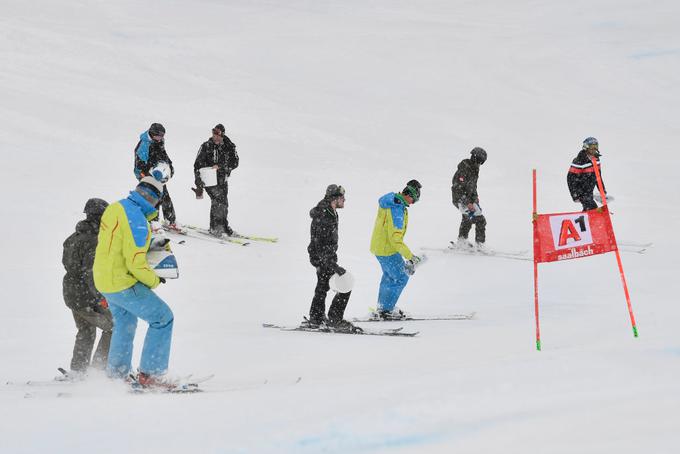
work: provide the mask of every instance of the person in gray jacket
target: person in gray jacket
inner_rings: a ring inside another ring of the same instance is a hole
[[[112,317],[104,298],[95,288],[92,272],[101,217],[109,203],[101,199],[93,198],[87,201],[84,210],[87,219],[79,221],[74,232],[64,241],[62,262],[67,272],[63,279],[63,295],[66,306],[71,309],[77,331],[70,368],[75,373],[84,374],[89,366],[96,337],[97,328],[101,329],[102,333],[92,361],[92,366],[99,369],[105,369],[107,363],[113,325]]]

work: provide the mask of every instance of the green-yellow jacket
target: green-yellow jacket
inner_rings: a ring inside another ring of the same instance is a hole
[[[140,282],[152,289],[159,285],[160,279],[148,265],[146,257],[150,242],[150,227],[147,219],[153,219],[157,213],[154,207],[138,193],[133,191],[128,198],[109,205],[102,216],[93,268],[93,275],[96,288],[100,293],[115,293],[127,289]]]
[[[398,198],[395,193],[389,193],[379,198],[379,208],[376,219],[372,236],[370,250],[375,256],[388,256],[398,253],[406,260],[410,260],[413,256],[413,254],[404,242],[404,237],[406,233],[408,224],[408,211],[404,202]]]

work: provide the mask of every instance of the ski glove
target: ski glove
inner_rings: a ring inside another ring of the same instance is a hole
[[[161,284],[165,284],[166,283],[166,279],[162,277],[159,277],[160,282]]]
[[[345,274],[346,272],[346,270],[342,267],[338,265],[337,267],[336,265],[336,269],[335,271],[338,276],[341,276]]]
[[[202,199],[203,197],[203,188],[201,187],[193,188],[192,186],[191,190],[195,193],[196,199]]]
[[[410,276],[414,274],[417,266],[421,261],[422,263],[422,258],[416,255],[413,255],[411,259],[405,262],[405,269],[406,273]]]

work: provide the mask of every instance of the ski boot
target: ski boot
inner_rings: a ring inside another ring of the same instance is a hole
[[[350,322],[343,319],[335,321],[329,321],[329,326],[333,331],[338,332],[356,334],[362,333],[363,329],[354,325]]]
[[[317,329],[321,330],[328,329],[328,318],[324,315],[321,319],[311,318],[304,317],[302,322],[300,326],[301,328],[310,329]]]
[[[467,238],[461,237],[459,237],[455,242],[451,241],[451,246],[448,247],[451,249],[456,249],[465,251],[469,251],[474,249],[474,246],[469,242]]]
[[[380,320],[387,321],[392,321],[401,320],[407,317],[406,313],[397,307],[390,311],[384,310],[378,310],[378,316]]]
[[[145,389],[156,389],[162,391],[169,391],[174,390],[178,386],[176,381],[171,380],[165,376],[153,375],[139,372],[136,378],[136,383],[140,388]]]

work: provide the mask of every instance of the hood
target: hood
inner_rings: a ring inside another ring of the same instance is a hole
[[[85,219],[87,220],[82,220],[78,222],[75,229],[77,233],[90,234],[97,234],[99,230],[99,223],[100,219]]]

